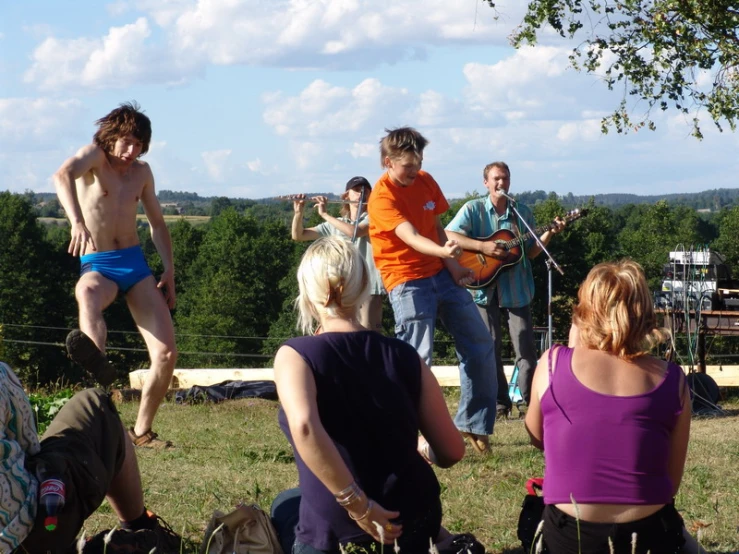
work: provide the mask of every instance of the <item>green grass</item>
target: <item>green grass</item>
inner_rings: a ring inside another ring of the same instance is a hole
[[[173,441],[178,448],[162,452],[137,450],[147,506],[167,520],[175,530],[198,544],[214,509],[229,510],[242,500],[260,504],[266,511],[279,491],[297,485],[297,475],[290,446],[276,425],[277,403],[259,400],[239,400],[217,404],[183,406],[168,402],[160,408],[154,428],[162,437]],[[498,424],[492,440],[493,454],[487,457],[475,456],[469,449],[466,458],[449,470],[436,470],[443,489],[444,523],[452,532],[473,532],[490,552],[511,554],[522,551],[515,534],[526,478],[542,475],[543,457],[529,442],[521,420],[510,420]],[[685,477],[676,503],[690,529],[700,529],[701,542],[709,552],[734,552],[739,550],[737,527],[739,523],[739,417],[694,419]],[[117,521],[106,502],[86,524],[87,534],[112,527]],[[138,403],[125,403],[119,406],[125,424],[131,426],[138,408]],[[447,397],[450,408],[454,411],[458,397],[456,390],[448,390]],[[738,413],[739,402],[728,406]]]

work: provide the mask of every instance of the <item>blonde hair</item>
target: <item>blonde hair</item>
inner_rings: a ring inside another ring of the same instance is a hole
[[[381,167],[386,168],[385,159],[389,158],[393,160],[401,158],[405,154],[409,153],[414,155],[419,159],[422,155],[424,150],[429,141],[415,129],[411,127],[402,127],[394,129],[385,129],[387,135],[380,140]]]
[[[658,328],[651,295],[641,266],[634,261],[626,259],[616,262],[601,263],[593,267],[578,291],[578,302],[573,311],[573,322],[579,330],[579,340],[585,347],[611,353],[628,360],[647,354],[656,345],[666,340],[668,336],[666,329]]]
[[[359,308],[367,299],[369,292],[369,275],[367,265],[357,249],[353,244],[341,238],[332,236],[321,238],[312,243],[304,254],[298,269],[297,276],[300,291],[295,303],[298,314],[298,327],[304,334],[312,334],[323,316],[351,319],[355,317]]]

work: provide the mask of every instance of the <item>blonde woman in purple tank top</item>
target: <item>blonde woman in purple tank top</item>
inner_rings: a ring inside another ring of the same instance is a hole
[[[545,452],[543,540],[550,553],[571,552],[604,552],[673,553],[697,550],[697,545],[687,534],[673,501],[682,480],[690,428],[690,395],[682,368],[650,355],[652,348],[669,337],[665,330],[658,328],[651,296],[641,266],[631,260],[595,265],[579,289],[568,346],[555,346],[543,354],[536,368],[526,424],[532,444]]]

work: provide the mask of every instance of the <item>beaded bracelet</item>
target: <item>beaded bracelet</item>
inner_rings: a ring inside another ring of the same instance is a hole
[[[369,498],[366,510],[362,515],[358,517],[354,517],[350,512],[347,512],[350,518],[351,519],[355,521],[360,521],[368,517],[368,516],[374,505],[374,502],[370,499]]]

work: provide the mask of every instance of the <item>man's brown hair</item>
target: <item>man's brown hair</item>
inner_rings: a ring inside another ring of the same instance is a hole
[[[407,153],[411,153],[420,157],[429,141],[415,129],[411,127],[403,127],[394,129],[385,129],[387,135],[380,140],[381,167],[385,168],[385,158],[396,159]]]
[[[93,138],[94,143],[107,153],[111,152],[116,141],[120,138],[130,134],[142,142],[141,156],[148,152],[152,132],[150,119],[142,112],[139,105],[135,102],[128,102],[122,104],[105,116],[96,121],[98,129]]]
[[[505,170],[509,179],[511,175],[509,166],[504,162],[500,161],[496,161],[486,165],[483,171],[483,176],[485,181],[487,181],[489,171],[494,168]]]

